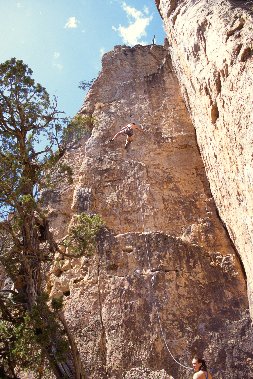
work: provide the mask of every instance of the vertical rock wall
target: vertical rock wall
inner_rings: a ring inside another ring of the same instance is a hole
[[[75,177],[73,186],[63,183],[51,197],[52,226],[57,230],[59,239],[67,233],[67,226],[73,215],[82,212],[99,213],[107,226],[99,235],[97,252],[94,257],[69,261],[60,256],[51,272],[50,287],[52,296],[64,295],[65,314],[77,343],[88,379],[134,379],[139,378],[144,379],[189,377],[193,373],[188,369],[193,353],[205,354],[214,366],[215,378],[250,378],[253,374],[251,355],[248,345],[252,340],[247,312],[248,305],[244,273],[237,255],[217,214],[196,141],[194,128],[186,110],[167,50],[161,46],[116,47],[112,52],[105,54],[101,73],[91,89],[81,110],[81,114],[92,114],[96,121],[90,137],[80,142],[80,146],[66,154],[65,159],[73,168]],[[120,137],[113,142],[107,142],[119,129],[131,120],[143,126],[144,132],[136,132],[134,141],[127,152],[124,148],[124,137]]]
[[[252,314],[253,310],[253,261],[252,257],[253,239],[253,134],[252,121],[253,85],[253,1],[227,0],[220,1],[214,0],[161,0],[156,2],[163,19],[168,37],[173,64],[177,74],[185,100],[196,130],[198,143],[217,208],[241,257],[247,276],[249,301]]]

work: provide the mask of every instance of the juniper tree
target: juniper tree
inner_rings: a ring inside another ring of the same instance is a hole
[[[20,60],[13,58],[0,65],[0,183],[0,261],[7,275],[11,279],[12,287],[0,292],[0,371],[1,377],[18,378],[18,366],[37,370],[37,376],[40,377],[47,361],[57,378],[84,378],[76,349],[60,309],[60,301],[50,304],[46,293],[43,273],[47,264],[52,260],[59,247],[49,230],[48,219],[42,206],[40,194],[50,183],[50,172],[57,164],[60,168],[60,159],[66,150],[85,130],[85,120],[70,123],[57,108],[56,100],[51,100],[45,88],[33,80],[31,69]],[[62,172],[69,173],[68,167],[62,165]],[[100,226],[96,219],[93,231]]]

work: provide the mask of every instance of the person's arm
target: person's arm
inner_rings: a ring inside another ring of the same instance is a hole
[[[118,138],[116,137],[124,132],[121,130],[118,132],[117,132],[111,140],[112,141],[116,138]]]
[[[144,130],[139,126],[135,124],[131,126],[133,127],[131,128],[138,130],[142,132],[144,132]]]

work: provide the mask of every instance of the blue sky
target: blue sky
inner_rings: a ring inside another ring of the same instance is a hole
[[[58,99],[58,108],[69,116],[74,116],[81,106],[86,93],[77,87],[81,81],[88,81],[97,76],[101,68],[101,58],[104,53],[112,50],[115,45],[151,44],[155,34],[157,44],[163,44],[165,36],[161,19],[155,5],[155,0],[0,0],[0,62],[15,57],[24,61],[33,71],[35,80],[45,86],[51,96],[56,95]]]

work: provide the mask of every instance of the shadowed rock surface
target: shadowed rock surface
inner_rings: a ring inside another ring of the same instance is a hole
[[[156,3],[164,22],[170,46],[170,51],[174,67],[178,77],[183,95],[195,127],[199,146],[214,199],[221,217],[226,226],[232,240],[241,257],[247,276],[248,294],[251,312],[253,305],[253,262],[252,258],[253,238],[253,198],[252,191],[253,177],[252,173],[253,153],[252,103],[253,103],[253,1],[226,0],[222,1],[212,0],[157,0]]]

